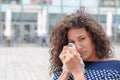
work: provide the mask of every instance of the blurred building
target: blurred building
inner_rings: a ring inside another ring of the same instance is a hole
[[[12,44],[25,43],[37,43],[38,39],[37,36],[38,38],[38,13],[41,13],[42,16],[44,16],[44,12],[46,15],[46,17],[42,17],[40,22],[40,30],[44,29],[48,35],[50,33],[51,29],[61,18],[64,14],[70,13],[76,10],[77,8],[78,10],[80,6],[84,6],[88,8],[88,10],[103,26],[106,31],[107,29],[106,25],[107,21],[107,14],[109,11],[112,15],[112,25],[110,25],[112,29],[112,39],[116,41],[119,41],[120,39],[120,7],[120,0],[1,0],[0,3],[0,44],[4,44],[6,43],[5,40],[4,32],[6,28],[6,10],[8,9],[10,10],[12,15],[11,18],[11,38],[11,42]],[[94,5],[92,4],[95,3]],[[41,27],[42,25],[42,29]]]

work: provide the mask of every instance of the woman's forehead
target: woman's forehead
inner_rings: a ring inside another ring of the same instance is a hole
[[[88,32],[84,29],[86,28],[81,28],[77,29],[73,28],[75,29],[70,29],[67,33],[68,37],[69,36],[73,35],[71,36],[77,35],[79,36],[82,35],[80,36],[84,35],[88,35]]]

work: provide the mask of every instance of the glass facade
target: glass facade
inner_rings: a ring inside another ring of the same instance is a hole
[[[100,0],[100,6],[109,7],[107,6],[111,7],[115,7],[116,5],[116,1],[118,0]]]
[[[20,4],[21,2],[21,0],[2,0],[0,1],[4,4]]]
[[[63,16],[66,14],[70,13],[77,9],[82,5],[87,6],[87,7],[91,14],[92,13],[95,18],[95,19],[99,20],[102,24],[105,29],[106,25],[106,21],[107,22],[106,18],[107,12],[111,11],[112,13],[112,19],[113,17],[112,24],[113,24],[112,26],[114,29],[115,34],[114,35],[114,40],[118,40],[118,35],[120,35],[119,23],[120,19],[120,15],[119,10],[120,8],[116,7],[120,4],[120,0],[93,0],[91,1],[87,0],[69,0],[71,1],[65,0],[2,0],[0,4],[0,24],[1,24],[0,31],[0,44],[4,43],[4,31],[6,26],[5,23],[6,9],[10,8],[12,15],[11,25],[12,33],[12,43],[33,43],[37,44],[38,40],[37,32],[38,26],[38,13],[41,12],[43,16],[43,12],[45,11],[47,15],[46,20],[46,30],[48,34],[50,33],[52,28],[61,18]],[[96,5],[91,5],[93,1],[97,2],[96,3]],[[43,18],[41,22],[42,24],[43,22]],[[87,4],[88,3],[90,4]],[[13,5],[14,4],[16,5]],[[73,4],[75,5],[72,5]]]

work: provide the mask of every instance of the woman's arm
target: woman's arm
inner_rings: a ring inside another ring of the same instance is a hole
[[[60,80],[68,80],[69,76],[69,72],[68,72],[64,70],[63,70],[59,78],[57,79]]]
[[[79,71],[81,72],[77,71],[79,72],[74,72],[72,73],[74,77],[74,80],[85,80],[85,78],[83,72]]]
[[[72,73],[74,77],[74,80],[85,80],[84,74],[81,72],[74,72]],[[64,70],[63,70],[59,78],[57,79],[60,80],[68,80],[69,78],[69,72],[68,72]]]

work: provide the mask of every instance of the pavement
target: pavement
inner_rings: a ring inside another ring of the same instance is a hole
[[[49,68],[50,64],[49,63],[49,55],[48,51],[49,51],[47,47],[40,47],[31,45],[25,46],[21,45],[23,46],[13,47],[2,47],[1,45],[0,50],[0,80],[52,80],[50,76],[49,75]],[[115,52],[115,56],[119,58],[120,58],[120,45],[118,44],[113,43],[113,45]]]
[[[0,80],[50,80],[49,71],[49,59],[48,48],[34,47],[32,47],[28,46],[30,47],[24,46],[26,47],[21,46],[23,47],[1,47],[0,50]]]

